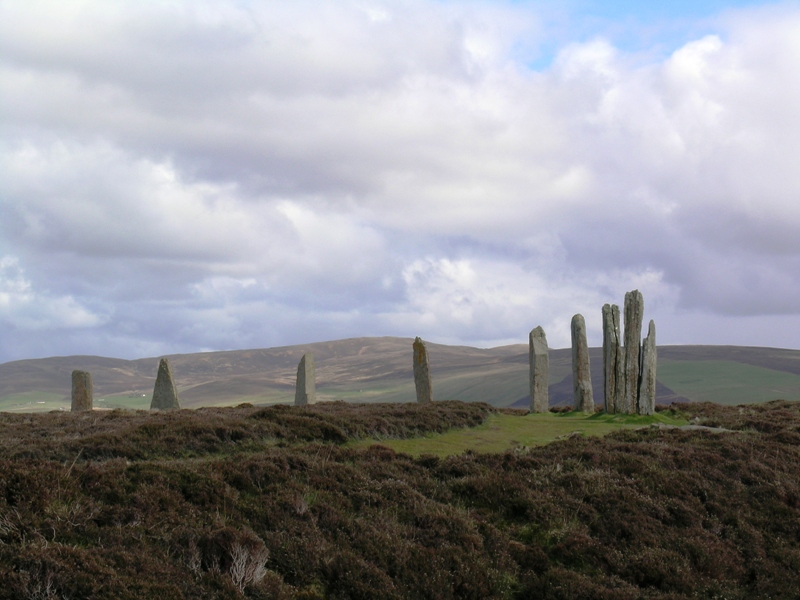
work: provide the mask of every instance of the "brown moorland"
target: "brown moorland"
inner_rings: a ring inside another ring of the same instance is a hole
[[[657,598],[795,598],[800,594],[800,403],[780,402],[736,407],[682,403],[679,410],[694,423],[726,430],[649,428],[616,432],[604,438],[571,437],[545,446],[495,454],[413,458],[378,445],[356,450],[343,443],[362,437],[406,437],[481,423],[494,409],[486,404],[451,402],[422,406],[325,404],[308,407],[241,407],[158,413],[115,411],[74,414],[0,414],[0,599],[37,598]]]

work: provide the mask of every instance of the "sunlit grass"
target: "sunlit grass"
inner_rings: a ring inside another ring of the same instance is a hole
[[[675,392],[697,402],[710,401],[727,405],[735,405],[745,403],[758,403],[778,399],[797,399],[800,395],[800,375],[731,361],[671,361],[658,365],[658,379]]]
[[[59,394],[40,392],[27,392],[23,393],[12,394],[0,397],[0,411],[13,412],[46,412],[54,410],[69,410],[70,406],[70,402],[69,398]]]
[[[655,423],[684,425],[687,421],[660,413],[652,416],[595,414],[591,415],[575,412],[557,414],[551,413],[525,415],[495,414],[490,416],[484,424],[474,428],[455,430],[440,434],[432,434],[417,438],[397,440],[378,440],[372,439],[353,442],[352,446],[367,446],[377,443],[391,448],[396,451],[418,456],[424,454],[443,456],[460,454],[469,449],[476,452],[501,452],[515,447],[544,445],[557,439],[574,433],[586,436],[602,436],[619,429],[640,427]]]

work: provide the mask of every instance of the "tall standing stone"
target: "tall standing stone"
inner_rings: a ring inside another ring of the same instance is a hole
[[[93,386],[91,376],[89,372],[78,370],[73,370],[72,375],[71,402],[71,412],[91,411],[93,407]]]
[[[171,369],[168,360],[163,357],[160,361],[152,399],[150,409],[166,410],[177,409],[181,409]]]
[[[621,407],[616,411],[628,414],[633,414],[637,412],[638,404],[639,378],[641,370],[640,359],[641,333],[644,309],[643,295],[637,290],[625,293],[624,312],[624,340],[625,344],[624,363],[625,391]]]
[[[312,404],[316,402],[315,373],[315,365],[313,353],[310,352],[303,355],[299,363],[297,371],[295,405],[301,405]]]
[[[430,374],[429,361],[426,346],[419,337],[416,337],[413,346],[413,369],[417,400],[420,403],[427,403],[432,401],[432,384]]]
[[[603,327],[603,356],[604,378],[604,408],[607,413],[612,414],[618,411],[621,402],[624,394],[624,357],[620,332],[620,314],[618,305],[605,304],[602,309]]]
[[[656,369],[657,361],[656,338],[656,333],[654,321],[650,320],[648,328],[648,333],[642,344],[641,369],[640,385],[639,386],[638,414],[645,415],[651,415],[655,413],[656,397]]]
[[[572,319],[571,325],[573,382],[574,396],[574,410],[579,410],[583,412],[594,412],[594,404],[586,330],[584,317],[577,313]]]
[[[549,350],[544,330],[540,325],[529,333],[529,377],[531,402],[530,407],[531,412],[540,413],[549,411],[548,381],[549,383]]]

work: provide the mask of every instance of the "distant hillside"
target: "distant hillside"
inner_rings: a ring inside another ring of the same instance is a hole
[[[297,364],[302,354],[311,350],[315,355],[319,399],[361,402],[405,402],[414,400],[410,338],[359,338],[276,348],[174,355],[169,357],[176,377],[182,404],[187,407],[234,405],[245,401],[255,404],[292,402]],[[658,402],[663,403],[690,400],[733,404],[800,398],[800,351],[765,348],[721,346],[663,346],[658,349]],[[43,411],[69,407],[70,375],[73,368],[91,371],[94,383],[96,407],[148,408],[159,357],[125,360],[90,356],[71,356],[0,363],[0,411]],[[436,399],[455,399],[487,402],[495,406],[528,405],[528,347],[522,344],[486,349],[428,343]],[[569,348],[550,351],[550,404],[567,405],[572,404],[571,354]],[[602,403],[602,357],[600,348],[591,348],[595,402]]]

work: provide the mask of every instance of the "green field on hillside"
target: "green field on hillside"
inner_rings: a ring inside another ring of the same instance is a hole
[[[727,405],[758,403],[779,399],[791,400],[800,398],[800,375],[729,361],[680,361],[658,362],[658,380],[678,394],[698,402],[709,401]]]
[[[54,410],[64,409],[69,410],[70,406],[70,402],[68,398],[62,395],[58,394],[34,391],[22,393],[12,394],[0,397],[0,411],[15,412],[44,412]]]
[[[594,414],[589,416],[578,412],[518,415],[502,414],[490,415],[485,423],[474,428],[453,430],[440,434],[430,434],[419,438],[382,440],[371,439],[352,442],[352,446],[363,447],[377,443],[391,448],[396,451],[416,456],[430,454],[443,457],[460,454],[467,450],[478,452],[501,452],[513,448],[544,445],[557,439],[574,434],[585,436],[603,436],[615,430],[640,427],[656,423],[683,425],[686,421],[661,413],[651,416]]]

